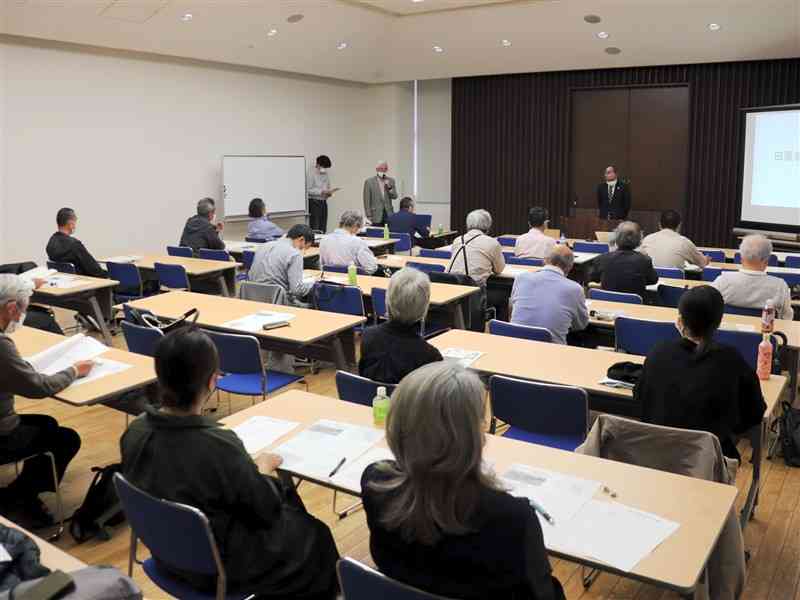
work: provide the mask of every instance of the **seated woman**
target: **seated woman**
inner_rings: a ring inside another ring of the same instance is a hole
[[[382,383],[397,384],[406,375],[421,366],[433,362],[443,360],[440,352],[421,337],[418,327],[425,319],[428,310],[430,298],[430,281],[427,275],[416,269],[404,268],[395,273],[390,279],[386,299],[389,321],[374,327],[365,328],[363,335],[359,365],[359,375]]]
[[[383,573],[402,582],[429,592],[459,599],[526,600],[555,600],[565,598],[560,583],[552,575],[544,545],[541,525],[527,499],[513,497],[504,491],[493,475],[483,469],[483,421],[485,416],[484,391],[479,378],[451,361],[426,365],[408,375],[394,392],[386,426],[387,442],[396,460],[374,463],[365,470],[361,483],[363,500],[370,532],[370,550],[375,563]]]
[[[266,215],[266,206],[264,202],[261,198],[253,198],[249,205],[249,215],[250,219],[247,230],[247,238],[253,238],[265,240],[270,240],[284,236],[284,231],[268,219]]]
[[[757,376],[737,349],[712,341],[722,319],[724,304],[721,292],[710,286],[700,286],[686,291],[680,300],[677,326],[682,338],[659,344],[648,354],[641,377],[634,390],[634,398],[643,408],[642,420],[654,424],[679,428],[708,431],[719,437],[723,453],[730,458],[740,459],[736,446],[737,435],[760,423],[766,408]]]
[[[121,440],[122,470],[130,482],[156,497],[187,504],[200,509],[209,518],[228,578],[228,587],[255,594],[260,598],[334,599],[337,589],[335,570],[338,553],[330,531],[327,526],[307,513],[296,492],[274,478],[261,474],[274,471],[281,463],[280,457],[264,453],[254,462],[235,433],[202,415],[203,407],[215,388],[219,362],[215,346],[206,334],[196,328],[184,328],[166,335],[156,347],[155,363],[163,406],[160,411],[150,407],[130,425]],[[191,573],[173,573],[198,589],[213,589],[214,580]]]

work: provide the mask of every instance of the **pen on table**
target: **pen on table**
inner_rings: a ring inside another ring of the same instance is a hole
[[[347,459],[343,457],[339,462],[335,468],[330,472],[329,477],[333,477],[340,469],[344,464],[346,460]]]
[[[535,512],[539,513],[549,524],[555,526],[555,522],[552,516],[545,510],[543,506],[533,499],[529,498],[530,505],[534,508]]]

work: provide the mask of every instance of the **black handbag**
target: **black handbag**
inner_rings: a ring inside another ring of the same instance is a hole
[[[613,364],[607,371],[607,376],[612,379],[634,385],[640,380],[643,370],[643,365],[627,361]]]
[[[199,317],[199,310],[195,308],[188,311],[177,319],[170,321],[161,320],[149,310],[142,310],[132,307],[128,307],[129,314],[130,318],[134,324],[141,326],[159,330],[165,335],[183,327],[194,325]]]

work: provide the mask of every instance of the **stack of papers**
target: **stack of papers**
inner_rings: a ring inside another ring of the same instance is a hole
[[[129,369],[132,365],[105,358],[97,358],[110,349],[93,338],[84,335],[79,333],[48,349],[26,359],[37,371],[46,375],[53,375],[72,366],[77,362],[82,361],[93,360],[95,364],[87,377],[76,380],[71,387],[85,384]]]
[[[141,256],[131,255],[123,255],[119,256],[116,256],[105,259],[104,262],[108,263],[108,262],[124,264],[130,263],[134,263],[142,258]]]
[[[45,267],[37,267],[21,274],[20,277],[32,282],[35,279],[47,279],[52,276],[57,274],[59,272],[54,269],[49,269]]]
[[[242,441],[248,454],[255,455],[262,451],[283,436],[296,428],[299,424],[298,422],[288,421],[273,418],[265,416],[254,416],[232,429]]]
[[[461,366],[465,368],[469,367],[479,358],[483,355],[483,352],[458,348],[446,348],[441,351],[441,353],[444,359],[454,360],[458,361]]]
[[[353,461],[345,464],[335,476],[331,478],[331,482],[343,489],[359,494],[361,493],[361,480],[363,473],[367,467],[376,462],[390,460],[394,460],[394,456],[388,448],[379,447],[369,450]]]
[[[263,310],[251,315],[227,322],[222,325],[224,327],[241,331],[256,333],[263,331],[265,327],[270,328],[286,324],[295,318],[295,314],[269,311]]]

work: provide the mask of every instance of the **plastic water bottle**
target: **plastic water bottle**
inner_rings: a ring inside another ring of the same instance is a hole
[[[443,234],[444,230],[443,224],[440,223],[438,226],[438,235],[440,235],[441,236]]]
[[[386,225],[385,223],[383,233],[383,238],[384,240],[388,240],[390,237],[389,227],[387,223]]]
[[[757,367],[756,371],[757,375],[760,380],[769,380],[772,368],[772,360],[773,350],[769,334],[765,333],[758,347]]]
[[[351,262],[348,267],[347,273],[348,279],[348,284],[353,286],[357,286],[357,268],[355,264]]]
[[[372,404],[374,425],[377,427],[384,427],[390,404],[390,400],[387,394],[385,387],[381,386],[377,390],[377,394],[374,398]]]
[[[566,245],[566,238],[563,232],[562,232],[559,239],[559,244],[562,245]]]
[[[774,323],[776,312],[773,300],[772,299],[768,299],[762,312],[761,325],[761,329],[762,333],[772,333],[774,329]]]

